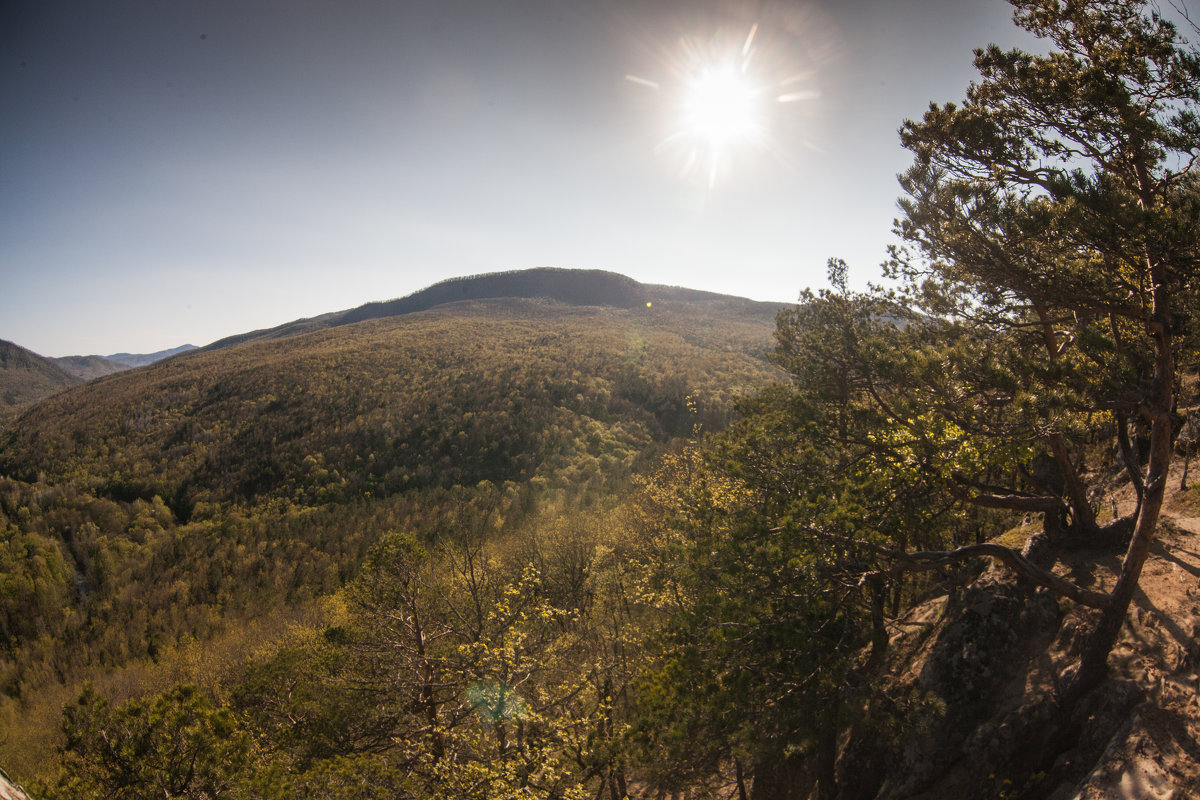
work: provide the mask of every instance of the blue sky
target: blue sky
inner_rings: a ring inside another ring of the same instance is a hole
[[[0,336],[47,356],[164,350],[406,294],[450,276],[541,266],[607,269],[635,278],[781,302],[793,302],[803,287],[823,285],[827,257],[845,258],[857,283],[878,279],[898,195],[895,177],[909,162],[895,135],[904,117],[918,117],[930,100],[959,100],[972,76],[972,47],[1020,41],[1003,0],[846,0],[842,2],[611,2],[564,0],[406,2],[374,0],[15,0],[0,9]],[[685,55],[740,49],[753,28],[753,74],[771,97],[797,89],[803,100],[771,106],[758,140],[729,148],[715,177],[700,168],[684,173],[685,147],[663,143],[677,131]]]

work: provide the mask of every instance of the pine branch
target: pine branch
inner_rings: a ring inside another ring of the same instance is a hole
[[[864,581],[877,577],[885,578],[914,571],[924,571],[954,564],[982,556],[991,557],[1004,563],[1021,576],[1062,596],[1088,607],[1106,610],[1112,602],[1109,594],[1085,589],[1048,570],[1038,567],[1011,548],[993,543],[983,543],[965,546],[949,551],[924,551],[909,553],[885,550],[879,554],[895,559],[896,563],[889,568],[862,575]]]
[[[1112,604],[1109,594],[1086,589],[1034,564],[1011,548],[993,543],[974,544],[947,551],[921,551],[909,553],[890,549],[871,542],[835,534],[812,527],[805,527],[806,531],[821,538],[863,548],[894,563],[889,568],[862,573],[859,579],[860,586],[875,580],[890,578],[904,573],[929,570],[960,563],[980,556],[993,558],[1006,564],[1021,576],[1062,596],[1088,607],[1106,609]]]

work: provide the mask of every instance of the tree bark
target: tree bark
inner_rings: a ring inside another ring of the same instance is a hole
[[[800,757],[796,754],[788,755],[774,753],[762,757],[755,766],[753,783],[750,796],[752,800],[802,800],[809,796],[803,785],[803,771]]]
[[[1097,528],[1095,516],[1087,497],[1087,491],[1074,465],[1071,460],[1062,436],[1058,434],[1053,434],[1049,437],[1052,452],[1063,479],[1078,532],[1086,534],[1093,533]]]
[[[1077,675],[1068,691],[1068,702],[1073,702],[1100,683],[1106,675],[1108,657],[1118,637],[1156,533],[1173,454],[1172,415],[1174,404],[1175,363],[1172,343],[1170,298],[1166,285],[1163,265],[1148,254],[1147,259],[1153,290],[1154,312],[1149,328],[1155,349],[1155,371],[1146,412],[1151,421],[1147,479],[1132,538],[1128,546],[1117,582],[1110,596],[1111,601],[1085,646]]]
[[[836,768],[838,737],[838,702],[836,698],[831,698],[829,706],[829,710],[824,719],[817,743],[817,800],[835,800],[837,792]]]
[[[1128,426],[1129,422],[1126,412],[1116,412],[1117,428],[1117,439],[1120,452],[1131,482],[1135,490],[1139,507],[1143,497],[1145,487],[1142,473],[1132,441],[1129,436]]]
[[[1112,602],[1109,595],[1086,589],[1034,564],[1010,548],[993,543],[965,546],[952,551],[934,551],[907,553],[900,553],[877,548],[884,554],[897,559],[898,563],[887,569],[863,575],[864,582],[878,577],[889,577],[907,572],[929,570],[981,556],[996,558],[1009,566],[1020,575],[1082,605],[1106,610]]]
[[[884,608],[886,597],[886,587],[881,579],[870,580],[870,588],[872,631],[871,648],[866,669],[870,672],[882,664],[885,655],[889,644],[889,638],[884,619]]]

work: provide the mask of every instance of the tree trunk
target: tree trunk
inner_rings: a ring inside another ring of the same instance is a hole
[[[875,579],[870,582],[872,633],[871,647],[868,659],[867,670],[873,670],[882,664],[885,655],[889,644],[889,638],[885,622],[884,611],[887,589],[882,579]]]
[[[785,756],[779,753],[773,753],[760,758],[754,770],[754,777],[750,796],[751,800],[805,800],[809,796],[801,757],[795,754]]]
[[[1123,560],[1121,572],[1111,595],[1111,602],[1085,646],[1078,673],[1067,693],[1068,703],[1072,703],[1101,682],[1107,673],[1107,659],[1118,637],[1156,533],[1173,453],[1172,426],[1174,395],[1175,364],[1171,338],[1171,318],[1169,300],[1162,277],[1151,259],[1151,274],[1154,285],[1154,314],[1149,328],[1155,347],[1155,369],[1151,394],[1146,410],[1151,422],[1147,477],[1133,535]]]
[[[1129,435],[1128,426],[1129,422],[1128,417],[1124,412],[1118,412],[1116,416],[1117,424],[1117,437],[1119,449],[1127,472],[1135,490],[1139,507],[1144,493],[1144,482],[1136,451]]]
[[[1052,452],[1059,469],[1074,517],[1073,522],[1078,532],[1086,535],[1094,532],[1097,528],[1094,512],[1088,500],[1086,488],[1070,458],[1065,442],[1060,434],[1051,434],[1050,441]]]
[[[1169,420],[1161,424],[1156,420],[1151,433],[1151,467],[1143,502],[1138,515],[1133,535],[1124,558],[1120,575],[1111,595],[1111,604],[1103,613],[1100,623],[1089,637],[1074,684],[1069,694],[1073,702],[1100,683],[1107,673],[1107,659],[1118,637],[1146,560],[1155,537],[1167,481],[1166,470],[1170,463],[1170,428]]]
[[[735,760],[735,773],[738,795],[738,800],[749,800],[746,785],[744,770],[740,760]]]
[[[830,709],[823,722],[817,745],[817,800],[835,800],[837,791],[836,768],[838,737],[838,703],[836,699],[830,699]]]

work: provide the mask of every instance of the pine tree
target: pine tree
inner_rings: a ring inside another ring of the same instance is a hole
[[[977,437],[986,439],[998,429],[988,423],[1017,417],[1045,443],[1055,468],[1038,493],[1059,497],[1071,532],[1086,536],[1098,530],[1078,445],[1071,438],[1079,419],[1109,416],[1139,501],[1118,583],[1105,600],[1103,618],[1083,657],[1074,691],[1084,691],[1100,679],[1155,535],[1171,459],[1180,350],[1196,304],[1200,194],[1196,164],[1200,154],[1200,56],[1149,3],[1117,0],[1013,0],[1015,22],[1053,46],[1045,56],[991,46],[975,53],[980,80],[970,86],[963,104],[931,105],[922,120],[904,123],[901,142],[916,155],[914,166],[900,178],[907,195],[897,229],[907,244],[894,252],[891,269],[908,282],[904,298],[950,330],[970,332],[959,337],[987,370],[995,348],[985,347],[985,336],[1013,350],[996,356],[994,373],[959,399],[979,409],[957,408],[957,417],[974,419]],[[959,487],[965,498],[1020,508],[1028,499],[985,489],[965,479]],[[1130,445],[1129,429],[1143,427],[1148,444],[1145,468]]]

